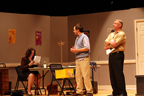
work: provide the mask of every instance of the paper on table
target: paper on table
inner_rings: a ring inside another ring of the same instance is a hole
[[[107,55],[111,53],[115,48],[111,49],[107,49],[106,52]]]
[[[41,56],[34,56],[34,64],[40,63],[41,59]]]
[[[77,66],[69,66],[67,67],[72,67],[72,68]]]

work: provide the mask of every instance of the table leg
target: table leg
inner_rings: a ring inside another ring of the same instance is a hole
[[[42,78],[41,76],[42,80],[42,88],[40,88],[45,90],[45,96],[46,94],[46,89],[44,87],[44,79],[45,75],[50,71],[48,70],[44,75],[44,70],[42,70]]]
[[[44,89],[45,90],[45,94],[46,96],[46,89],[44,87],[44,70],[42,70],[42,74],[43,76],[42,81],[43,85],[42,83],[42,89]]]
[[[43,77],[42,79],[43,83],[42,88],[44,88],[44,76]],[[44,71],[43,69],[42,74],[43,75],[44,75]]]
[[[92,78],[91,76],[92,80],[93,93],[96,93],[96,89],[94,87],[94,69],[92,67]]]
[[[35,93],[36,91],[36,90],[40,90],[41,96],[42,94],[41,90],[42,89],[38,88],[38,78],[39,80],[38,75],[37,73],[37,83]]]

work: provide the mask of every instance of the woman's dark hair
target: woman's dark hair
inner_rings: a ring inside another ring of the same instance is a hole
[[[79,22],[78,24],[77,24],[74,26],[77,31],[78,28],[80,32],[83,32],[83,28]]]
[[[28,58],[31,54],[34,49],[34,56],[31,58],[34,59],[34,57],[36,54],[36,50],[33,48],[28,48],[25,54],[26,57]]]

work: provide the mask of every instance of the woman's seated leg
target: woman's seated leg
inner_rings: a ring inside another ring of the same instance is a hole
[[[34,82],[35,76],[34,74],[30,73],[27,79],[28,79],[28,94],[33,94],[31,92],[31,88]]]
[[[42,75],[38,74],[38,83],[37,80],[37,74],[35,77],[35,83],[37,88],[39,88],[41,80],[41,76]],[[38,93],[38,90],[36,90],[36,93]],[[38,84],[38,85],[37,86],[37,84]]]

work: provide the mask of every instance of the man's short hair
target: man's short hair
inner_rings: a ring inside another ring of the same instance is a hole
[[[77,24],[74,26],[77,31],[78,28],[80,32],[83,32],[83,28],[79,22],[78,24]]]
[[[119,19],[114,20],[117,21],[119,21],[119,24],[121,24],[121,29],[123,26],[123,21]]]

